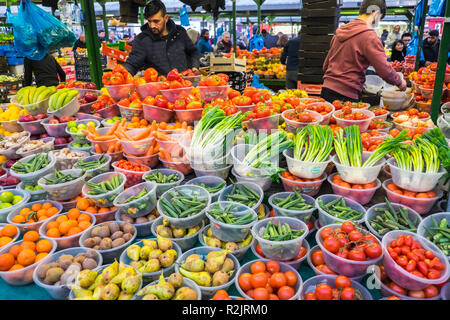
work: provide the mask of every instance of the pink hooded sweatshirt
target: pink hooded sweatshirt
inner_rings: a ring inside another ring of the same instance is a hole
[[[381,41],[374,30],[370,28],[365,21],[356,19],[342,26],[336,30],[336,34],[333,38],[330,45],[330,49],[323,66],[324,74],[324,81],[323,86],[339,93],[353,99],[358,99],[358,94],[362,91],[365,80],[365,72],[371,64],[379,76],[388,83],[398,86],[402,84],[402,80],[388,62]]]

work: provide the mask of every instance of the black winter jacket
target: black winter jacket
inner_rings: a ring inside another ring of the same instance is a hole
[[[152,33],[147,23],[141,27],[142,32],[135,38],[130,54],[123,66],[134,76],[139,70],[151,67],[155,68],[160,75],[167,75],[172,69],[177,68],[180,73],[190,68],[199,67],[199,53],[196,45],[191,41],[183,27],[176,25],[170,18],[167,23],[168,32],[168,36],[161,38],[161,36]]]

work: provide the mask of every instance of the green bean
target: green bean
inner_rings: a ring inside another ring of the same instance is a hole
[[[299,237],[304,234],[305,230],[302,229],[298,230],[292,229],[289,224],[285,223],[283,225],[279,222],[280,223],[276,224],[271,221],[269,221],[266,226],[266,228],[263,235],[263,239],[271,241],[287,241],[295,239]]]
[[[329,214],[339,219],[346,220],[357,220],[362,217],[364,213],[354,209],[347,205],[345,201],[344,197],[340,197],[325,205],[320,198],[318,202],[320,208]]]
[[[147,181],[153,181],[157,183],[171,183],[176,182],[180,180],[179,176],[177,174],[165,175],[160,172],[155,172],[145,177]]]
[[[177,190],[172,192],[168,192],[171,198],[170,201],[165,198],[161,198],[160,201],[163,212],[164,213],[174,218],[182,218],[199,213],[201,211],[206,207],[207,199],[196,199],[199,197],[196,195],[191,195],[181,190]]]
[[[236,208],[240,208],[233,204],[228,205],[222,209],[220,208],[219,204],[215,204],[215,206],[207,213],[217,220],[223,222],[227,224],[238,225],[244,225],[256,220],[257,216],[250,212],[242,216],[236,216],[232,211],[233,207]]]

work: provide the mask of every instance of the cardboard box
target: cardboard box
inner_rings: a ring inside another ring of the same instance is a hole
[[[234,53],[230,58],[220,57],[215,57],[212,53],[210,56],[210,72],[245,72],[246,70],[246,59],[237,59]]]

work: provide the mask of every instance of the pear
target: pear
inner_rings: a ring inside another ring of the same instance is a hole
[[[202,259],[201,258],[199,255],[195,254],[192,254],[186,258],[186,262],[188,262],[192,260]]]
[[[116,259],[111,265],[104,269],[102,273],[103,277],[103,281],[106,285],[107,284],[119,273],[119,264]]]
[[[206,258],[205,270],[211,273],[214,273],[220,270],[221,270],[222,267],[226,258],[227,253],[229,252],[225,250],[220,250],[218,251],[213,251],[209,252]]]
[[[93,284],[96,279],[97,275],[98,272],[95,272],[88,269],[86,269],[82,271],[77,275],[76,282],[79,286],[84,287],[89,287]]]
[[[196,292],[192,289],[188,287],[181,287],[183,288],[179,288],[175,293],[175,297],[174,295],[173,300],[197,300],[198,298],[198,296]]]
[[[199,286],[210,287],[211,285],[211,280],[212,282],[211,276],[208,272],[202,271],[204,272],[191,272],[182,268],[178,269],[182,275],[192,280],[198,284]]]
[[[142,280],[142,275],[140,274],[134,276],[128,277],[123,281],[121,286],[123,291],[127,294],[133,294],[138,290]]]
[[[162,251],[166,251],[173,248],[172,240],[164,238],[158,235],[157,236],[157,240],[158,248],[162,250]]]
[[[190,236],[196,233],[200,230],[200,226],[199,225],[194,227],[189,228],[187,232],[186,237]]]
[[[207,261],[205,265],[205,271],[209,272],[209,273],[213,274],[216,272],[221,270],[223,264],[219,264],[221,263],[216,259],[211,259]]]
[[[229,242],[225,243],[223,250],[224,249],[232,252],[240,249],[238,244],[234,242]]]
[[[145,262],[139,261],[131,261],[130,264],[130,266],[134,268],[135,270],[139,270],[143,265],[144,267]]]
[[[173,230],[168,227],[162,226],[164,225],[159,225],[156,229],[156,233],[162,237],[167,238],[173,238],[174,236],[172,231]]]
[[[161,273],[160,278],[158,284],[154,285],[151,285],[147,286],[139,291],[137,295],[140,296],[144,295],[153,294],[157,296],[159,300],[168,300],[172,298],[175,292],[175,289],[172,284],[169,283],[165,281],[163,273]]]
[[[150,252],[154,250],[155,249],[150,246],[143,246],[140,251],[140,255],[139,258],[143,260],[148,260]]]
[[[160,263],[163,268],[166,268],[172,265],[175,261],[175,256],[172,254],[168,253],[170,250],[162,254],[159,258]]]
[[[145,246],[149,246],[154,249],[158,249],[158,246],[156,241],[154,240],[144,239],[142,240],[144,245]]]
[[[92,295],[95,300],[101,300],[103,297],[104,292],[105,288],[106,285],[102,284],[99,284],[94,290],[93,295]]]
[[[193,272],[197,272],[204,271],[205,269],[205,262],[197,255],[192,255],[188,257],[183,265],[181,265],[181,267],[188,271]],[[198,257],[196,258],[190,258],[194,256]]]
[[[75,298],[71,300],[96,300],[91,296],[83,296],[85,297]]]
[[[182,275],[178,273],[174,273],[170,275],[168,279],[168,282],[173,285],[175,289],[176,289],[180,288],[183,284],[184,283]]]
[[[214,237],[212,231],[210,227],[207,231],[207,236],[210,237]]]
[[[234,270],[234,261],[230,258],[226,258],[223,265],[222,266],[221,271],[226,273],[230,271]]]
[[[103,291],[102,298],[104,300],[117,300],[120,294],[120,289],[117,284],[111,283],[110,283],[105,286]]]
[[[162,226],[167,227],[171,226],[170,225],[170,223],[168,219],[167,218],[163,218],[162,225]]]
[[[119,285],[128,277],[130,277],[136,275],[136,270],[132,267],[127,267],[123,270],[116,276],[111,280],[111,284],[112,283]]]
[[[212,278],[212,285],[215,286],[221,286],[225,284],[229,281],[229,277],[228,274],[222,271],[218,271],[216,272],[215,272]]]
[[[158,259],[150,259],[147,263],[139,269],[139,272],[144,273],[150,273],[155,272],[160,270],[160,263]]]
[[[122,261],[121,260],[119,264],[118,273],[119,273],[125,269],[126,267],[125,263]]]
[[[148,259],[158,259],[159,257],[163,252],[162,250],[158,249],[153,249],[155,250],[151,250],[148,256]]]
[[[203,240],[206,245],[206,246],[213,247],[221,248],[222,244],[222,243],[219,239],[211,237],[210,237],[203,235]]]
[[[77,298],[92,297],[93,293],[92,291],[84,289],[79,286],[76,285],[72,288],[75,298]]]
[[[117,300],[131,300],[134,295],[135,294],[128,294],[124,291],[121,291]]]
[[[182,228],[173,228],[172,231],[173,237],[178,238],[182,238],[186,236],[186,229]]]
[[[140,257],[141,247],[137,245],[134,244],[134,245],[129,246],[126,251],[128,258],[134,261],[138,261]]]
[[[215,251],[211,251],[207,254],[206,259],[206,261],[214,259],[216,259],[221,263],[219,264],[223,264],[226,258],[226,255],[231,252],[225,250],[219,250]]]
[[[144,300],[159,300],[159,298],[154,294],[147,294],[141,299]]]
[[[94,282],[88,289],[89,290],[93,291],[96,287],[102,284],[104,284],[103,279],[103,275],[101,274],[97,276]]]

